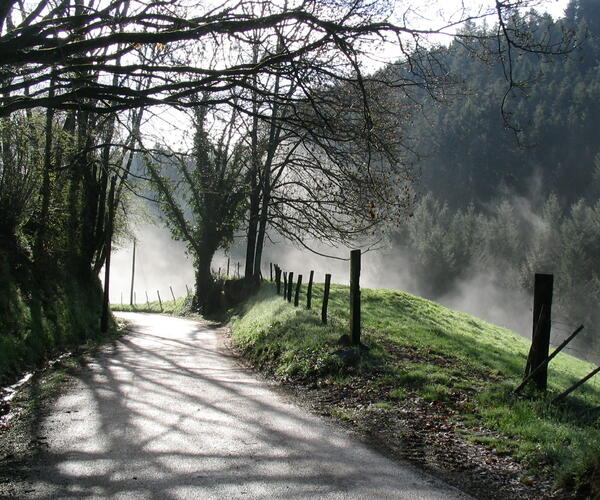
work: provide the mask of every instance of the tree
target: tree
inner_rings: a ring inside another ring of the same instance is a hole
[[[253,88],[265,99],[274,101],[285,97],[266,88],[253,87],[253,76],[267,74],[286,65],[290,75],[297,76],[305,70],[305,64],[292,65],[312,54],[335,54],[333,66],[316,68],[315,77],[335,78],[342,81],[357,80],[357,63],[365,52],[360,48],[378,39],[395,37],[408,70],[398,85],[418,85],[428,88],[436,87],[440,73],[434,70],[437,62],[424,59],[421,49],[432,35],[443,34],[461,39],[471,38],[462,34],[452,35],[451,29],[468,19],[496,16],[498,23],[497,36],[504,37],[507,42],[499,55],[508,67],[507,75],[512,82],[512,56],[519,51],[545,52],[560,48],[528,36],[528,25],[507,25],[515,10],[527,7],[531,2],[524,0],[508,0],[496,3],[495,8],[473,14],[465,9],[462,18],[451,23],[439,22],[437,26],[420,28],[407,22],[414,16],[403,16],[401,4],[394,13],[394,4],[385,1],[325,2],[318,0],[300,0],[284,3],[253,0],[226,2],[213,8],[200,1],[165,0],[151,3],[134,0],[63,0],[39,0],[31,2],[7,0],[0,11],[0,58],[5,96],[0,106],[0,115],[40,106],[106,112],[159,103],[190,105],[187,97],[198,92]],[[285,32],[291,26],[297,26],[295,38],[281,37],[278,50],[264,54],[257,63],[221,60],[220,68],[203,64],[203,60],[212,60],[214,54],[226,52],[252,30],[263,29]],[[183,47],[200,55],[189,64],[171,65],[145,57],[140,51],[149,44],[164,52],[175,52]],[[136,78],[152,77],[152,84],[142,89],[114,84],[114,75]],[[399,22],[387,21],[393,15]]]
[[[196,290],[192,307],[205,315],[214,312],[220,307],[211,270],[212,257],[218,249],[228,247],[242,216],[246,194],[247,149],[237,136],[238,113],[231,113],[223,124],[216,140],[210,137],[207,124],[209,107],[197,102],[194,111],[194,123],[195,133],[193,151],[189,154],[155,155],[155,161],[148,161],[147,166],[153,185],[159,196],[160,207],[175,239],[184,240],[194,260],[196,275]]]
[[[139,0],[7,0],[0,9],[0,117],[46,107],[45,150],[41,186],[37,253],[42,256],[50,248],[47,228],[54,213],[52,203],[58,204],[67,217],[59,218],[67,238],[59,243],[82,272],[97,271],[104,260],[109,170],[119,170],[114,203],[118,203],[127,178],[141,115],[133,110],[129,129],[133,139],[124,138],[126,150],[113,147],[122,121],[118,113],[158,104],[195,109],[198,103],[189,97],[202,94],[204,107],[226,106],[250,125],[251,189],[250,212],[257,242],[251,250],[253,275],[257,274],[268,219],[281,234],[303,241],[299,231],[330,241],[347,241],[358,233],[368,231],[385,218],[390,207],[403,208],[410,197],[411,174],[400,167],[398,178],[385,165],[405,165],[398,151],[407,146],[387,132],[383,115],[393,121],[400,118],[386,110],[384,88],[404,90],[415,88],[437,96],[448,82],[446,69],[437,51],[426,50],[431,35],[446,34],[460,40],[472,40],[472,34],[451,34],[454,23],[428,27],[412,26],[401,12],[394,12],[395,2],[363,0],[348,3],[316,0],[225,2],[215,7],[199,1],[165,0],[151,3]],[[552,41],[545,43],[543,38],[527,37],[528,23],[508,22],[515,11],[529,4],[526,0],[508,0],[473,16],[465,10],[463,20],[494,15],[498,21],[496,33],[482,36],[491,39],[504,37],[498,53],[511,88],[515,82],[512,60],[520,51],[544,53],[561,49]],[[385,79],[364,69],[368,50],[393,38],[401,56],[393,79]],[[387,188],[398,179],[402,184],[400,203],[389,203],[396,194]],[[67,139],[58,145],[50,131],[61,128]]]

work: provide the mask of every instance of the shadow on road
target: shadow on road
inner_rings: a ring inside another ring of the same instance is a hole
[[[156,499],[185,498],[329,497],[334,498],[462,498],[459,494],[408,467],[403,469],[348,438],[343,432],[283,400],[268,387],[219,351],[217,331],[198,322],[162,316],[130,313],[121,316],[134,322],[132,333],[101,354],[81,373],[76,388],[62,397],[40,431],[47,438],[48,450],[41,453],[31,472],[31,498],[99,498],[126,497]]]

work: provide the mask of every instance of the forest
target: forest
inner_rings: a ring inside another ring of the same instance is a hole
[[[496,62],[481,63],[459,42],[455,42],[441,53],[465,90],[448,102],[424,101],[422,113],[414,120],[412,135],[418,158],[420,196],[412,217],[392,238],[414,268],[422,295],[436,299],[450,296],[465,283],[481,275],[505,296],[531,297],[534,272],[555,274],[555,318],[571,327],[583,323],[589,330],[580,340],[579,353],[600,350],[594,325],[598,325],[600,297],[600,146],[598,139],[600,76],[600,5],[593,1],[574,1],[569,3],[563,18],[555,22],[548,16],[529,19],[541,32],[556,37],[567,31],[577,33],[578,46],[565,57],[536,58],[529,55],[519,62],[518,71],[523,73],[523,84],[506,104],[505,114],[498,105],[506,90],[502,66]],[[486,27],[471,26],[466,28],[476,34]]]
[[[245,234],[246,257],[242,296],[259,281],[264,242],[274,233],[303,248],[310,239],[328,244],[365,247],[386,237],[408,254],[428,296],[440,297],[482,266],[504,267],[500,286],[529,288],[531,271],[542,267],[557,273],[558,293],[566,315],[592,322],[598,299],[600,214],[596,142],[600,9],[592,0],[573,0],[561,20],[522,9],[528,2],[503,2],[501,8],[462,16],[465,23],[448,46],[426,40],[425,33],[444,33],[447,25],[429,29],[389,21],[394,2],[323,3],[315,0],[286,4],[252,1],[214,8],[171,0],[154,5],[133,1],[59,1],[21,2],[12,0],[0,6],[0,135],[0,279],[0,316],[5,324],[0,336],[0,376],[9,377],[109,328],[107,273],[104,294],[98,276],[110,267],[111,247],[129,238],[136,196],[148,196],[158,204],[174,238],[184,241],[196,267],[196,283],[192,309],[208,315],[221,307],[221,284],[210,272],[214,253],[231,245],[234,232]],[[395,38],[397,61],[374,71],[364,63],[367,53]],[[147,131],[163,120],[186,122],[185,134],[161,134],[161,141]]]

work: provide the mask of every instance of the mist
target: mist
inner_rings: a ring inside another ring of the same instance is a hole
[[[396,228],[386,247],[367,251],[363,248],[361,283],[363,287],[399,290],[432,300],[451,308],[510,329],[527,338],[532,337],[533,273],[555,273],[552,343],[557,345],[583,321],[591,329],[595,313],[586,305],[595,292],[578,294],[593,285],[593,266],[598,257],[589,256],[592,267],[588,270],[581,253],[599,233],[595,223],[598,208],[580,203],[570,207],[561,207],[556,198],[543,194],[540,182],[530,181],[530,196],[525,197],[507,193],[477,209],[451,209],[431,195],[424,195],[416,206],[412,217]],[[135,302],[155,301],[159,291],[163,300],[171,300],[171,287],[176,297],[184,296],[188,289],[193,292],[195,279],[192,259],[185,253],[185,243],[172,240],[170,232],[162,222],[141,222],[131,230],[136,236]],[[311,270],[315,270],[315,280],[323,283],[326,272],[332,274],[333,283],[349,284],[349,248],[334,248],[309,240],[304,243],[318,253],[292,245],[274,234],[265,244],[261,269],[264,278],[269,279],[269,263],[277,264],[285,271],[303,275],[305,283]],[[133,240],[129,240],[116,247],[112,256],[110,302],[129,304],[130,295]],[[211,265],[214,274],[226,275],[229,259],[229,277],[244,276],[245,238],[240,231],[229,250],[216,252]],[[571,348],[571,353],[586,359],[595,349],[593,333],[586,330]],[[584,276],[590,283],[581,283]]]
[[[173,240],[168,229],[162,225],[148,223],[144,223],[135,228],[136,246],[134,288],[136,303],[141,304],[146,303],[146,292],[150,301],[156,301],[158,290],[162,300],[172,300],[171,293],[169,287],[172,287],[176,298],[186,295],[186,285],[193,291],[194,275],[193,261],[185,254],[185,246],[183,242]],[[117,304],[129,304],[130,296],[132,272],[133,240],[122,242],[119,248],[113,249],[111,260],[110,289],[110,302]],[[105,275],[101,271],[101,278]]]
[[[426,288],[423,284],[424,277],[416,275],[409,258],[396,248],[385,248],[365,252],[362,257],[361,286],[369,288],[382,288],[398,290],[432,299],[451,308],[468,313],[495,324],[509,328],[528,337],[531,332],[531,298],[519,290],[508,294],[498,285],[494,275],[476,274],[460,282],[450,293],[440,297],[427,297]],[[185,252],[185,244],[172,240],[169,230],[161,224],[144,223],[135,229],[136,241],[136,256],[134,290],[137,304],[145,304],[147,292],[151,301],[157,300],[157,289],[163,300],[171,300],[170,286],[178,298],[186,294],[186,284],[192,291],[194,284],[194,272],[192,260]],[[264,278],[269,279],[269,263],[277,264],[285,271],[303,275],[305,282],[310,271],[314,269],[316,282],[322,282],[326,273],[332,274],[333,283],[349,284],[349,248],[332,248],[312,242],[311,247],[318,251],[338,258],[330,258],[321,256],[304,249],[297,248],[282,241],[265,244],[262,272]],[[111,266],[110,299],[112,303],[129,303],[131,281],[133,241],[128,241],[113,251]],[[240,275],[244,274],[245,241],[241,239],[226,253],[220,251],[215,255],[212,265],[214,272],[226,273],[228,258],[230,265],[229,276],[236,276],[239,262]]]

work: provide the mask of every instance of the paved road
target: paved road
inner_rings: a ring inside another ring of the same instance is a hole
[[[32,470],[26,498],[171,499],[294,498],[369,499],[397,498],[406,499],[465,499],[469,497],[410,466],[395,463],[357,442],[345,431],[297,407],[226,355],[219,347],[219,333],[199,322],[154,315],[124,313],[118,315],[134,323],[133,332],[119,341],[115,347],[97,357],[80,377],[75,387],[58,400],[53,411],[42,424],[41,433],[46,439],[47,449]]]

